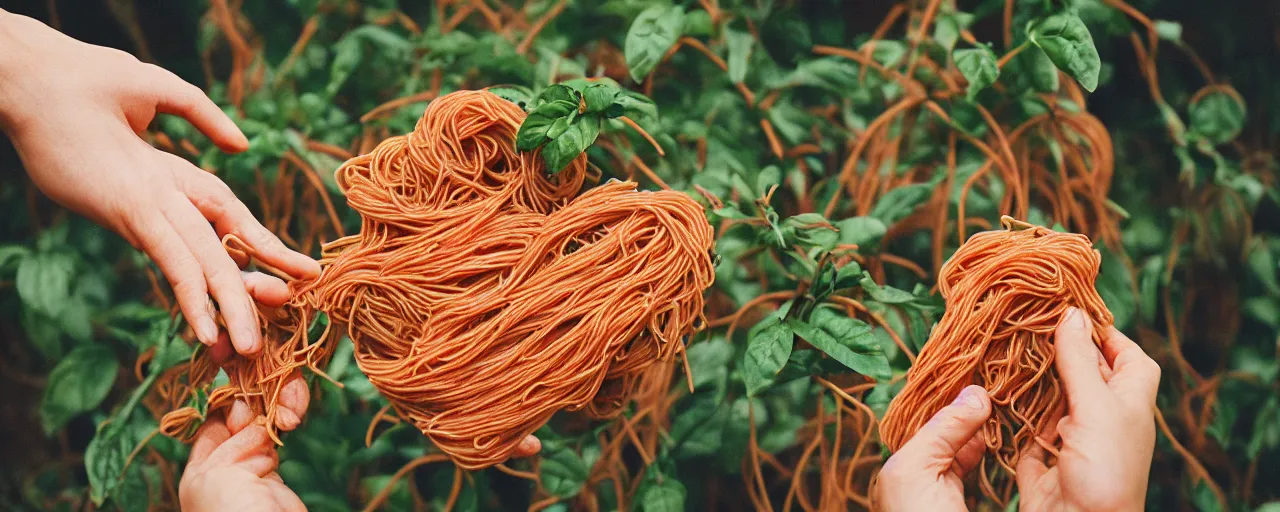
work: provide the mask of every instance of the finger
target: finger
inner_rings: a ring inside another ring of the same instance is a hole
[[[261,348],[261,344],[257,314],[251,302],[237,266],[223,248],[212,228],[193,206],[183,197],[172,202],[161,211],[182,237],[199,262],[212,295],[216,300],[230,335],[232,344],[238,353],[249,355],[257,353]]]
[[[980,386],[972,385],[965,388],[953,402],[934,415],[894,456],[902,459],[907,467],[938,467],[944,470],[949,468],[959,452],[974,438],[991,413],[990,401],[985,390]]]
[[[197,432],[189,457],[188,466],[198,464],[206,460],[213,451],[232,436],[230,432],[222,418],[216,416],[208,418]]]
[[[1098,360],[1100,353],[1092,341],[1091,334],[1092,322],[1082,310],[1070,307],[1057,327],[1055,336],[1056,366],[1061,376],[1070,407],[1073,412],[1082,407],[1088,407],[1098,397],[1106,396],[1108,389],[1098,368]]]
[[[239,432],[231,436],[211,453],[208,458],[208,463],[216,467],[227,466],[239,463],[265,452],[275,453],[275,449],[265,428],[260,424],[254,422],[244,428]],[[266,471],[263,475],[270,472]]]
[[[1024,451],[1016,466],[1016,483],[1021,494],[1028,494],[1030,490],[1035,489],[1039,481],[1049,470],[1046,460],[1047,454],[1045,450],[1037,444],[1033,443]]]
[[[281,389],[275,421],[276,426],[282,430],[290,431],[298,427],[307,410],[310,399],[309,387],[300,372],[295,372]]]
[[[222,150],[237,153],[248,149],[249,142],[244,134],[228,116],[198,87],[182,79],[173,73],[157,66],[150,65],[151,73],[143,78],[151,83],[147,85],[157,93],[156,108],[158,112],[181,116],[203,133]]]
[[[279,463],[278,454],[275,449],[269,448],[265,448],[257,451],[234,463],[239,468],[253,474],[259,478],[262,478],[276,471]]]
[[[207,283],[199,262],[174,228],[162,219],[153,219],[148,221],[148,225],[137,231],[140,248],[155,261],[168,281],[184,315],[195,331],[198,339],[205,345],[213,345],[217,342],[218,329],[210,310]]]
[[[957,452],[953,469],[957,476],[962,478],[967,474],[978,466],[986,452],[986,444],[983,432],[979,431]]]
[[[512,453],[512,458],[520,458],[529,457],[537,454],[541,449],[541,443],[539,439],[533,435],[529,435],[523,439]]]
[[[220,366],[224,365],[231,360],[234,355],[234,349],[232,346],[229,335],[224,331],[219,331],[216,342],[209,348],[210,354],[216,364]]]
[[[1107,384],[1119,394],[1134,397],[1145,405],[1153,404],[1158,390],[1161,372],[1160,366],[1152,359],[1135,343],[1121,332],[1112,327],[1106,332],[1102,348],[1103,355],[1110,361],[1114,376]]]
[[[237,399],[234,402],[230,410],[227,414],[226,425],[232,435],[236,435],[253,423],[257,416],[245,402]]]
[[[251,297],[263,305],[270,307],[279,307],[285,304],[290,298],[290,292],[286,283],[282,280],[276,277],[259,272],[242,272],[242,280]]]
[[[237,198],[227,185],[215,176],[197,168],[179,157],[173,156],[192,172],[184,172],[184,185],[186,194],[206,218],[215,225],[218,232],[224,234],[235,234],[253,249],[260,260],[297,278],[314,278],[321,272],[319,263],[303,254],[291,250],[276,236],[259,222],[245,204]]]

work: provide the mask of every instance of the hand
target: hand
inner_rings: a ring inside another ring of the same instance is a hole
[[[197,88],[158,66],[143,64],[127,53],[74,40],[35,20],[0,10],[0,111],[0,126],[13,142],[35,186],[58,203],[110,229],[147,254],[156,262],[171,284],[184,315],[203,344],[215,345],[220,336],[209,295],[213,296],[229,330],[228,339],[241,354],[255,354],[262,346],[255,314],[235,263],[220,244],[220,236],[232,232],[250,245],[264,262],[300,278],[317,276],[321,268],[316,261],[288,249],[261,224],[221,180],[180,157],[152,148],[140,136],[158,112],[183,116],[224,151],[245,151],[249,142],[231,120]]]
[[[1154,409],[1160,374],[1160,367],[1133,342],[1113,327],[1109,327],[1100,351],[1091,340],[1092,325],[1088,316],[1073,308],[1065,315],[1056,332],[1056,365],[1068,398],[1068,414],[1040,437],[1051,440],[1061,435],[1062,447],[1055,466],[1047,467],[1044,450],[1037,445],[1017,465],[1017,481],[1022,509],[1030,511],[1050,510],[1137,511],[1143,510],[1155,440]]]
[[[201,427],[193,444],[189,461],[179,484],[180,508],[185,511],[216,511],[229,510],[246,511],[307,510],[298,496],[286,486],[277,471],[279,461],[276,448],[261,421],[261,416],[255,416],[244,402],[236,401],[226,418],[212,417]]]
[[[937,413],[906,443],[886,461],[878,476],[878,482],[875,487],[875,509],[886,511],[905,511],[928,510],[938,511],[965,510],[963,477],[977,467],[985,453],[986,445],[980,430],[991,414],[990,401],[985,389],[975,384],[963,389],[955,401]]]

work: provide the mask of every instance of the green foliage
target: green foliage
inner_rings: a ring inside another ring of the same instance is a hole
[[[200,84],[249,136],[249,151],[228,156],[187,123],[165,115],[149,131],[173,142],[172,151],[217,174],[286,241],[319,256],[319,243],[337,237],[319,194],[329,194],[346,234],[362,225],[342,199],[332,172],[364,143],[411,131],[434,92],[487,88],[529,113],[515,137],[518,150],[538,153],[553,174],[584,154],[603,179],[631,179],[658,188],[634,162],[701,203],[716,234],[716,282],[706,295],[708,330],[683,340],[688,367],[678,366],[660,408],[629,402],[613,422],[563,412],[536,433],[544,445],[537,461],[509,461],[509,468],[537,475],[534,483],[491,469],[465,475],[455,510],[523,510],[538,499],[559,501],[545,510],[661,510],[752,509],[747,484],[757,463],[775,509],[785,509],[790,482],[772,463],[790,470],[808,452],[809,502],[817,505],[818,460],[830,462],[839,435],[840,470],[857,449],[863,458],[881,453],[875,435],[862,446],[863,408],[837,407],[834,385],[880,416],[902,385],[902,377],[944,310],[936,290],[938,267],[966,237],[1027,202],[1025,220],[1092,236],[1104,261],[1096,286],[1121,328],[1161,363],[1165,374],[1158,401],[1176,436],[1207,468],[1233,510],[1275,510],[1279,495],[1268,479],[1280,470],[1280,392],[1275,340],[1280,336],[1280,268],[1274,140],[1280,133],[1271,67],[1242,33],[1269,39],[1245,11],[1191,2],[1134,2],[1153,22],[1150,28],[1107,1],[1014,1],[1006,36],[1004,2],[938,3],[930,27],[920,27],[927,2],[898,4],[910,11],[872,38],[891,5],[843,5],[848,15],[831,16],[833,2],[673,2],[658,0],[486,2],[496,19],[469,3],[291,1],[241,3],[237,25],[255,53],[238,88],[230,82],[231,44],[207,6],[182,3],[184,22],[143,23],[147,32],[195,27],[177,38],[196,42],[160,54],[162,63]],[[4,509],[74,510],[88,505],[132,511],[171,499],[165,487],[178,480],[188,447],[159,434],[152,410],[192,404],[203,415],[207,395],[158,400],[164,371],[201,350],[150,284],[159,269],[122,240],[39,199],[27,204],[27,184],[15,177],[0,187],[11,214],[0,228],[0,309],[8,327],[0,373],[36,376],[21,419],[45,443],[36,462],[6,469]],[[364,444],[371,420],[388,404],[356,364],[354,345],[343,339],[321,377],[308,371],[314,399],[303,426],[284,437],[279,474],[311,510],[351,510],[387,489],[386,509],[443,508],[455,480],[449,463],[428,464],[393,479],[400,467],[437,450],[410,424],[381,422]],[[1162,434],[1152,470],[1148,509],[1222,509],[1212,488],[1197,479]],[[868,459],[852,480],[863,487],[876,461]],[[301,43],[298,36],[314,15],[316,31]],[[832,414],[845,414],[839,434]]]
[[[1075,13],[1064,12],[1047,17],[1032,24],[1028,29],[1028,40],[1042,49],[1052,63],[1077,80],[1087,91],[1092,92],[1097,88],[1101,69],[1101,61],[1089,29]]]

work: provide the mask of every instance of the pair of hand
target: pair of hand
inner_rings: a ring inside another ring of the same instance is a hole
[[[1049,442],[1061,435],[1062,446],[1056,465],[1047,467],[1045,451],[1037,445],[1016,465],[1016,481],[1022,510],[1070,510],[1127,511],[1143,509],[1155,440],[1154,409],[1160,374],[1159,366],[1132,341],[1112,327],[1099,350],[1091,340],[1092,325],[1087,315],[1072,307],[1056,329],[1056,366],[1068,398],[1068,413],[1040,436]],[[965,510],[962,478],[976,467],[986,451],[980,430],[991,414],[990,400],[982,386],[970,386],[950,405],[939,412],[883,466],[876,491],[878,504],[884,511],[941,510]]]
[[[56,202],[113,231],[153,259],[169,281],[185,318],[219,363],[239,354],[252,357],[263,348],[252,301],[277,308],[290,298],[285,282],[261,273],[243,273],[221,245],[221,237],[233,233],[248,244],[263,261],[299,279],[319,276],[319,262],[289,249],[264,227],[221,180],[182,158],[150,147],[140,136],[159,112],[184,117],[224,151],[241,152],[250,144],[231,119],[198,88],[160,67],[142,63],[125,52],[79,42],[33,19],[0,10],[0,127],[14,144],[35,186]],[[300,500],[278,477],[276,451],[261,421],[245,403],[237,402],[225,417],[210,418],[199,431],[179,487],[183,510],[304,509]],[[286,431],[298,427],[311,397],[299,374],[282,389],[276,427]],[[515,457],[531,456],[540,450],[540,442],[531,435],[516,450]],[[228,329],[221,330],[214,318],[220,313]]]

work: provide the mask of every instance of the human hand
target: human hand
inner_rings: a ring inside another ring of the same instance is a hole
[[[35,186],[58,203],[110,229],[147,254],[156,262],[171,284],[184,315],[203,344],[217,346],[219,338],[243,355],[259,352],[262,344],[255,313],[235,262],[221,246],[220,237],[231,232],[247,242],[261,260],[297,278],[318,276],[320,264],[306,256],[289,250],[268,230],[261,225],[220,179],[179,157],[153,148],[139,137],[158,112],[183,116],[224,151],[239,152],[248,148],[248,141],[231,120],[197,87],[158,66],[144,64],[125,52],[76,41],[33,19],[0,10],[0,126],[15,146]],[[213,295],[230,335],[220,336],[209,294]]]
[[[298,496],[286,486],[277,471],[279,461],[275,446],[262,422],[263,418],[255,415],[244,402],[237,400],[225,418],[213,416],[202,425],[193,444],[189,460],[179,484],[180,508],[185,511],[202,511],[307,510]]]
[[[1072,307],[1057,328],[1055,363],[1068,398],[1068,413],[1040,437],[1050,440],[1061,435],[1062,447],[1055,466],[1048,467],[1044,450],[1037,445],[1023,457],[1016,469],[1021,508],[1029,511],[1052,510],[1124,511],[1143,510],[1155,440],[1154,407],[1160,375],[1160,367],[1133,342],[1113,327],[1109,327],[1100,350],[1091,340],[1092,324],[1088,316]]]
[[[934,510],[938,511],[965,510],[963,478],[979,464],[985,453],[986,445],[980,430],[991,414],[991,404],[985,389],[981,386],[971,385],[963,389],[955,401],[935,414],[918,432],[887,460],[877,477],[875,504],[877,510],[896,511]]]

